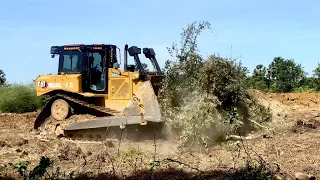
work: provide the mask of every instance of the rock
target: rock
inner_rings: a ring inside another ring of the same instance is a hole
[[[298,180],[316,180],[316,177],[312,175],[310,175],[303,173],[297,172],[299,173],[295,173],[295,179]]]
[[[54,132],[57,137],[63,137],[64,132],[61,126],[59,125],[60,126],[56,126],[56,128]]]
[[[0,140],[0,147],[9,147],[8,143],[4,141]]]
[[[266,138],[268,139],[273,138],[272,136],[268,135],[266,135],[266,134],[261,137]]]

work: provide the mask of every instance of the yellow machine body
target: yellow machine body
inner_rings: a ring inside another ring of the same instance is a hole
[[[100,92],[96,91],[92,92],[83,90],[83,74],[79,73],[69,74],[66,73],[41,75],[36,79],[36,90],[37,96],[50,96],[49,100],[35,121],[34,128],[44,130],[47,123],[47,119],[52,115],[54,120],[50,123],[56,127],[60,125],[65,132],[84,130],[98,131],[98,128],[102,128],[118,126],[135,125],[146,125],[150,122],[161,122],[161,115],[157,97],[157,84],[162,80],[162,76],[158,76],[154,73],[145,73],[146,77],[141,78],[141,74],[137,71],[127,71],[117,68],[106,68],[107,72],[106,86],[107,90]],[[69,120],[70,114],[76,112],[94,114],[101,118],[87,120],[83,119],[77,121]]]
[[[40,96],[52,93],[53,92],[59,90],[76,93],[85,97],[94,97],[98,99],[99,104],[95,105],[105,106],[107,108],[111,108],[119,110],[123,110],[133,96],[133,94],[137,92],[142,82],[139,78],[139,74],[134,72],[125,72],[119,69],[108,68],[108,93],[101,93],[82,92],[82,74],[73,74],[51,75],[53,74],[39,76],[36,80],[37,85],[36,90],[37,96]],[[116,74],[118,76],[112,76]]]

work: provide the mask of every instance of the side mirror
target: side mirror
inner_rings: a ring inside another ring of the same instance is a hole
[[[54,58],[55,56],[55,54],[51,54],[51,58]]]
[[[113,66],[114,69],[119,69],[120,67],[119,63],[114,63]]]

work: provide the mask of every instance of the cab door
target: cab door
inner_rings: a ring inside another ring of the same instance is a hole
[[[89,66],[90,78],[90,83],[89,83],[91,91],[101,92],[105,92],[107,89],[107,70],[108,70],[104,62],[104,57],[105,57],[103,53],[98,51],[94,51],[96,52],[89,52],[88,55]]]

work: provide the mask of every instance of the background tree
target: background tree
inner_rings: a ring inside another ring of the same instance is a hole
[[[308,81],[303,85],[307,86],[306,85],[311,89],[316,89],[314,90],[319,91],[320,89],[320,63],[318,63],[318,65],[313,71],[313,77],[311,77],[307,78]]]
[[[313,76],[317,78],[320,78],[320,65],[318,62],[318,66],[313,70]]]
[[[262,64],[258,64],[260,65],[257,65],[255,69],[254,69],[251,77],[249,77],[247,81],[250,88],[262,90],[264,90],[268,88],[268,84],[267,71],[266,66],[265,68]]]
[[[293,90],[296,92],[316,91],[319,91],[320,90],[319,87],[320,87],[319,84],[319,79],[314,77],[304,77],[304,78],[300,80],[298,87],[297,87]]]
[[[272,88],[277,92],[289,92],[293,90],[295,88],[299,86],[299,82],[306,77],[306,74],[300,64],[296,64],[292,59],[285,59],[281,57],[275,57],[271,64],[269,65],[271,81]]]
[[[6,76],[3,70],[0,69],[0,85],[2,85],[6,83],[6,77],[4,76]]]

